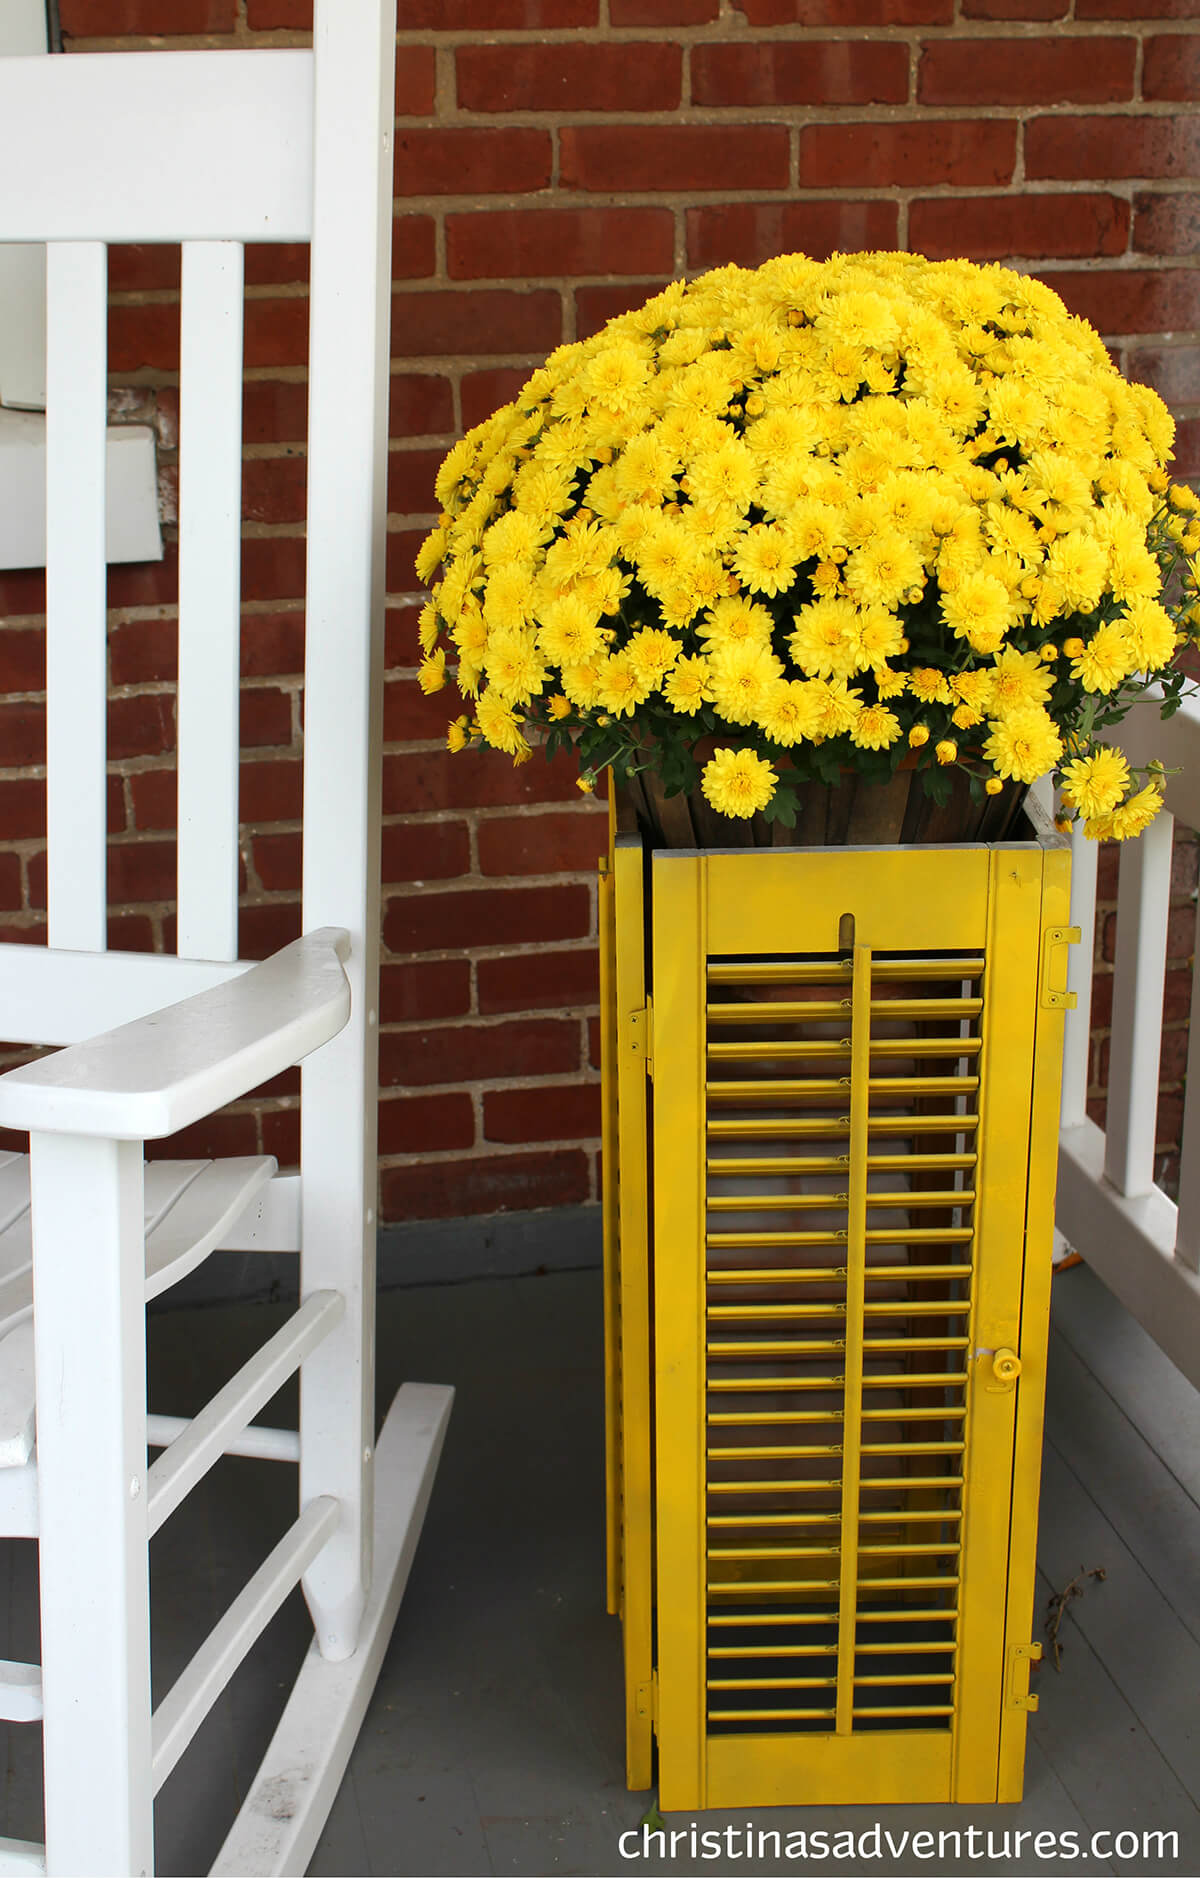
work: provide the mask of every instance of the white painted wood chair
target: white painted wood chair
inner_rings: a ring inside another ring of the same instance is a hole
[[[30,1131],[30,1154],[0,1159],[0,1532],[39,1538],[42,1666],[0,1665],[0,1715],[43,1720],[47,1846],[3,1845],[0,1869],[135,1875],[153,1870],[153,1796],[259,1632],[299,1580],[317,1633],[275,1737],[214,1870],[227,1873],[303,1872],[335,1793],[387,1642],[436,1466],[452,1392],[406,1383],[392,1404],[376,1449],[373,1406],[378,849],[395,0],[318,0],[315,49],[155,53],[0,60],[0,240],[48,241],[48,946],[7,945],[0,960],[0,1036],[66,1047],[0,1079],[0,1126]],[[127,240],[183,242],[178,757],[179,819],[178,958],[105,952],[105,244]],[[302,938],[262,965],[237,961],[237,819],[242,243],[312,240]],[[152,1714],[149,1676],[148,1539],[223,1452],[299,1461],[299,1517]],[[220,1247],[299,1251],[301,1304],[289,1322],[192,1421],[146,1417],[145,1304]],[[271,1158],[144,1165],[142,1143],[183,1128],[302,1059],[302,1174],[281,1179]],[[252,1418],[298,1367],[300,1434],[252,1426]]]

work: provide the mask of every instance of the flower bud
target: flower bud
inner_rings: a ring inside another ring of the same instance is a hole
[[[1051,641],[1045,641],[1038,650],[1038,656],[1041,661],[1048,663],[1056,660],[1059,655],[1059,648]]]
[[[985,783],[985,792],[990,796],[995,796],[1001,793],[1004,785],[1001,779],[996,776],[991,776]]]
[[[1062,650],[1065,655],[1073,659],[1082,656],[1085,650],[1085,643],[1078,637],[1071,637],[1064,641]]]
[[[908,733],[908,743],[911,748],[916,749],[921,747],[928,742],[930,734],[928,727],[923,724],[915,724]]]
[[[949,739],[942,739],[935,745],[935,755],[938,763],[943,766],[950,765],[956,761],[958,753],[958,747],[956,741]]]
[[[577,786],[582,793],[593,794],[596,786],[594,773],[586,772],[577,778]]]

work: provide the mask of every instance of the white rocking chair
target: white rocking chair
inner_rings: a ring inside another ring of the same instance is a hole
[[[30,1132],[30,1155],[0,1158],[0,1533],[39,1538],[42,1665],[0,1664],[0,1717],[44,1721],[45,1844],[0,1846],[0,1869],[136,1875],[153,1871],[153,1797],[257,1635],[299,1581],[317,1632],[275,1737],[213,1871],[303,1873],[333,1799],[385,1649],[430,1491],[452,1391],[406,1383],[375,1442],[373,1398],[379,812],[395,0],[318,0],[315,48],[0,59],[0,240],[48,241],[47,584],[48,946],[6,945],[0,958],[0,1036],[68,1047],[0,1078],[0,1125]],[[106,242],[183,242],[178,744],[178,957],[105,952],[105,371]],[[302,938],[262,965],[237,961],[239,577],[243,243],[312,241]],[[149,1660],[148,1539],[223,1452],[299,1461],[299,1516],[152,1714]],[[219,1247],[301,1252],[297,1313],[189,1423],[146,1416],[145,1304]],[[279,1179],[273,1159],[143,1164],[142,1142],[172,1134],[303,1059],[301,1175]],[[300,1434],[257,1427],[251,1419],[298,1367]]]

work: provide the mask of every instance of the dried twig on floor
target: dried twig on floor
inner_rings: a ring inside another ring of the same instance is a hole
[[[1044,1628],[1050,1644],[1055,1669],[1060,1671],[1063,1646],[1059,1639],[1059,1632],[1069,1606],[1075,1600],[1083,1596],[1089,1580],[1101,1582],[1107,1578],[1106,1568],[1083,1568],[1062,1590],[1053,1594],[1048,1601]]]

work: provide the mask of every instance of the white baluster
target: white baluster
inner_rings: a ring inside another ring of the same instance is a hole
[[[1191,1018],[1189,1028],[1186,1092],[1181,1135],[1181,1157],[1177,1228],[1175,1248],[1176,1257],[1193,1271],[1200,1272],[1200,1100],[1193,1099],[1193,1092],[1200,1090],[1200,952],[1193,963]]]
[[[1153,1186],[1160,1051],[1174,818],[1163,810],[1142,837],[1121,850],[1105,1166],[1105,1176],[1124,1196],[1148,1194]]]

